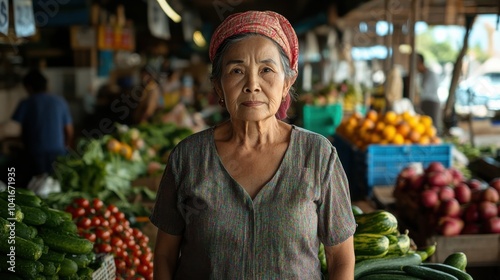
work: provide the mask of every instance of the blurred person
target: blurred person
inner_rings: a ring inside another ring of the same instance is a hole
[[[419,53],[417,54],[416,67],[417,71],[421,74],[421,85],[419,94],[418,98],[419,102],[419,107],[422,113],[431,117],[434,125],[440,133],[441,124],[441,107],[440,100],[438,94],[439,82],[438,75],[426,66],[424,56]]]
[[[401,70],[396,67],[394,67],[389,73],[387,78],[385,87],[387,103],[387,109],[393,111],[398,114],[402,114],[404,112],[408,112],[412,115],[415,115],[415,112],[413,104],[409,98],[403,97],[404,85],[403,79],[401,74]]]
[[[356,226],[352,212],[347,178],[335,148],[329,140],[318,134],[284,122],[291,103],[292,86],[298,76],[298,38],[289,21],[278,13],[267,11],[250,11],[231,15],[215,30],[210,43],[209,56],[212,63],[211,80],[220,104],[228,111],[230,118],[222,123],[192,135],[180,142],[171,152],[157,196],[157,200],[150,219],[158,228],[154,255],[154,279],[321,279],[320,262],[317,255],[321,241],[325,246],[330,279],[353,279],[355,262],[353,236]]]
[[[22,164],[27,173],[28,178],[46,174],[53,175],[53,163],[58,156],[65,155],[72,144],[74,132],[73,122],[67,102],[61,97],[48,92],[48,83],[46,78],[38,69],[31,69],[24,77],[22,81],[25,88],[29,96],[18,105],[11,119],[21,125],[21,137],[24,148],[24,155],[20,164]]]
[[[138,103],[132,114],[132,124],[138,124],[150,121],[153,116],[158,109],[161,108],[160,100],[161,96],[161,91],[158,83],[156,79],[154,74],[150,68],[145,67],[140,70],[140,85],[141,91],[139,95]]]

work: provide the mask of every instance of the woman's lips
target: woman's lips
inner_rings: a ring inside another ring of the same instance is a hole
[[[263,104],[263,102],[255,101],[245,101],[247,102],[243,102],[242,105],[249,107],[253,107],[258,106]]]

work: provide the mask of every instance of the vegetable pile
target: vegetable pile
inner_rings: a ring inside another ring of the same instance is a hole
[[[153,273],[152,251],[149,245],[149,237],[145,235],[138,228],[132,228],[124,213],[120,211],[117,207],[111,204],[107,205],[97,198],[90,200],[83,198],[77,198],[71,204],[66,207],[66,211],[71,213],[73,220],[78,227],[78,233],[82,236],[94,243],[93,251],[97,254],[102,253],[110,253],[114,255],[114,260],[116,267],[117,279],[128,279],[135,276],[141,279],[153,279]]]
[[[0,193],[0,241],[0,278],[5,279],[92,279],[93,271],[98,268],[93,265],[95,254],[92,250],[93,242],[79,236],[77,232],[77,227],[69,213],[48,207],[42,199],[29,190],[21,189],[8,189],[7,191]]]
[[[353,206],[354,217],[358,225],[354,237],[354,244],[356,261],[355,268],[355,279],[363,280],[392,279],[434,279],[455,280],[459,279],[468,280],[473,278],[465,272],[467,261],[465,254],[458,252],[447,257],[444,263],[438,263],[424,262],[436,251],[436,244],[420,248],[412,245],[412,240],[409,238],[407,230],[404,234],[399,233],[397,219],[393,214],[384,210],[378,210],[368,213],[362,213],[359,208]]]
[[[496,233],[500,233],[500,178],[493,179],[490,183],[486,183],[474,178],[466,179],[460,171],[452,167],[447,169],[440,162],[432,162],[423,170],[419,170],[414,166],[407,166],[399,173],[396,184],[394,194],[400,212],[413,212],[414,216],[421,215],[426,222],[425,228],[429,229],[429,234],[437,233],[446,236],[455,236],[461,234]]]

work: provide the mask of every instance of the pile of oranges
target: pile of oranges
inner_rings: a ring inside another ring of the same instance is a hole
[[[423,115],[413,115],[408,112],[398,114],[392,111],[388,111],[384,113],[379,113],[374,110],[369,110],[364,118],[360,113],[355,113],[343,120],[335,132],[350,142],[360,149],[364,149],[371,144],[385,144],[400,145],[419,144],[423,145],[430,144],[438,144],[442,142],[437,135],[437,131],[430,116]]]

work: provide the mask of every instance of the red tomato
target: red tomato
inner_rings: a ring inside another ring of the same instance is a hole
[[[119,233],[123,232],[124,229],[122,225],[120,224],[114,224],[116,225],[112,226],[113,231],[117,233]]]
[[[108,221],[111,227],[113,227],[116,223],[117,221],[115,216],[111,215],[108,219]]]
[[[124,260],[128,259],[129,257],[129,255],[127,251],[125,250],[123,250],[119,253],[117,253],[117,258]]]
[[[117,270],[125,270],[127,266],[125,261],[122,259],[115,258],[115,263]]]
[[[94,198],[92,202],[92,205],[95,210],[100,210],[104,205],[103,201],[102,201],[99,199],[98,198]]]
[[[73,215],[72,216],[74,219],[75,217],[74,212],[75,208],[71,205],[69,205],[65,208],[65,212],[67,212]]]
[[[90,219],[86,217],[83,217],[78,221],[77,226],[84,229],[88,229],[91,225],[92,224],[91,219]]]
[[[118,207],[117,207],[113,204],[109,204],[107,208],[112,214],[118,213],[119,211]]]
[[[102,243],[97,245],[98,251],[104,253],[108,253],[112,251],[112,246],[110,244],[104,243]]]
[[[104,209],[102,212],[102,217],[107,218],[105,219],[109,219],[109,218],[111,215],[111,211],[107,209],[102,208]]]
[[[132,238],[128,238],[130,239],[126,240],[127,247],[133,249],[136,244],[135,240]]]
[[[141,263],[143,264],[147,264],[152,261],[152,254],[150,253],[144,252],[146,253],[143,253],[140,257]]]
[[[122,212],[116,212],[118,213],[114,213],[115,219],[116,217],[117,222],[121,222],[125,220],[125,214]]]
[[[76,198],[74,201],[74,203],[78,206],[76,207],[88,208],[90,206],[90,202],[87,199],[83,198]]]
[[[102,227],[109,228],[110,224],[108,220],[107,219],[103,217],[99,217],[101,224]]]
[[[74,219],[75,218],[84,216],[85,216],[86,212],[85,208],[83,208],[79,207],[81,208],[76,208],[74,209],[72,214]]]
[[[99,217],[95,216],[91,218],[91,224],[93,227],[97,227],[101,225],[101,221]]]
[[[84,233],[84,237],[88,240],[92,242],[95,242],[96,240],[96,234],[92,232],[86,232],[88,233]]]
[[[149,267],[147,265],[141,264],[142,265],[138,265],[137,270],[138,273],[144,276],[147,276],[149,273]]]
[[[120,249],[123,245],[123,240],[118,237],[112,237],[111,240],[111,245],[113,246],[120,247]]]
[[[136,228],[133,228],[133,235],[137,238],[142,238],[143,234],[144,236],[143,232]]]
[[[135,256],[130,257],[133,259],[131,260],[134,267],[138,267],[140,264],[140,259],[135,257]]]
[[[111,232],[108,230],[101,227],[100,227],[96,229],[96,234],[98,239],[105,241],[109,241],[111,236]]]

